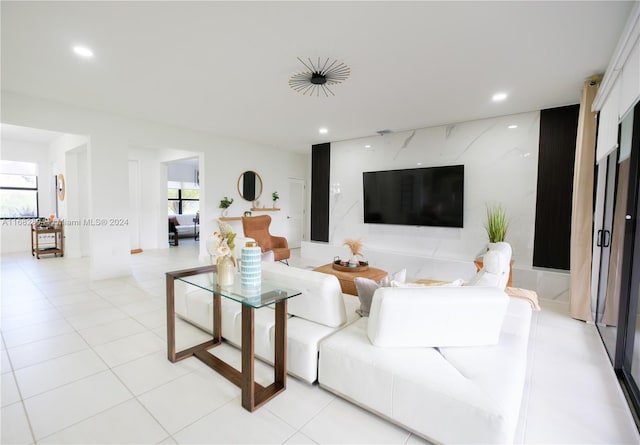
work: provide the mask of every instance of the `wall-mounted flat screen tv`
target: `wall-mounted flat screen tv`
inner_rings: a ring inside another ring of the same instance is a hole
[[[424,226],[455,227],[463,228],[464,178],[464,165],[381,171],[363,172],[364,216],[364,223]]]

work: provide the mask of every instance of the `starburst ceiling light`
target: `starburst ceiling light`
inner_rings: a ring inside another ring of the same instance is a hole
[[[329,87],[340,84],[348,78],[350,74],[350,68],[344,63],[328,58],[323,61],[319,57],[316,64],[309,58],[305,61],[299,58],[298,59],[308,71],[295,74],[289,79],[289,85],[292,89],[305,95],[309,94],[310,96],[314,95],[319,96],[321,91],[326,97],[335,95]]]

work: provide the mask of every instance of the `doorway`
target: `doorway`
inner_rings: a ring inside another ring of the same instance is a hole
[[[167,215],[169,219],[167,223],[168,234],[167,239],[170,246],[193,245],[199,242],[200,224],[200,191],[200,178],[199,157],[186,158],[167,162]]]
[[[638,300],[640,289],[640,209],[639,201],[640,191],[640,103],[621,121],[619,129],[619,149],[598,165],[598,178],[596,210],[596,218],[594,228],[594,253],[599,253],[597,293],[595,316],[596,324],[615,371],[625,388],[631,403],[636,411],[640,410],[640,320]]]

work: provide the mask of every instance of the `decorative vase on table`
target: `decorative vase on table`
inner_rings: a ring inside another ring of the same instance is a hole
[[[234,284],[235,274],[235,262],[231,256],[223,256],[218,258],[217,265],[217,284],[220,286],[230,286]]]
[[[221,286],[228,286],[233,285],[235,272],[235,260],[232,255],[233,250],[235,247],[235,239],[236,235],[228,224],[219,219],[218,222],[220,232],[214,232],[213,238],[207,241],[207,249],[211,255],[216,257],[217,273],[217,284]]]
[[[243,289],[259,289],[261,285],[261,261],[262,253],[261,249],[256,242],[247,242],[241,251],[241,263],[240,267],[241,283]]]

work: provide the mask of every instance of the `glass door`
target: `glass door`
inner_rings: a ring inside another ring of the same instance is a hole
[[[640,381],[640,332],[638,296],[640,289],[640,208],[639,201],[640,189],[640,103],[622,122],[620,126],[620,148],[621,158],[628,158],[629,166],[629,182],[627,203],[625,215],[626,224],[625,229],[624,251],[622,262],[620,298],[620,328],[618,333],[616,357],[614,367],[621,378],[628,391],[631,400],[637,411],[640,409],[640,393],[638,385]]]
[[[615,272],[621,254],[620,243],[624,238],[624,215],[618,215],[626,206],[626,196],[622,196],[621,190],[627,190],[624,186],[625,178],[625,168],[618,164],[618,151],[616,150],[605,159],[599,163],[598,168],[596,192],[596,207],[594,219],[594,238],[593,257],[592,292],[595,297],[594,319],[602,338],[610,358],[613,364],[615,355],[618,323],[619,293],[619,274]],[[616,203],[623,202],[625,205],[617,207],[618,211],[616,214]],[[620,220],[623,224],[620,228]]]

